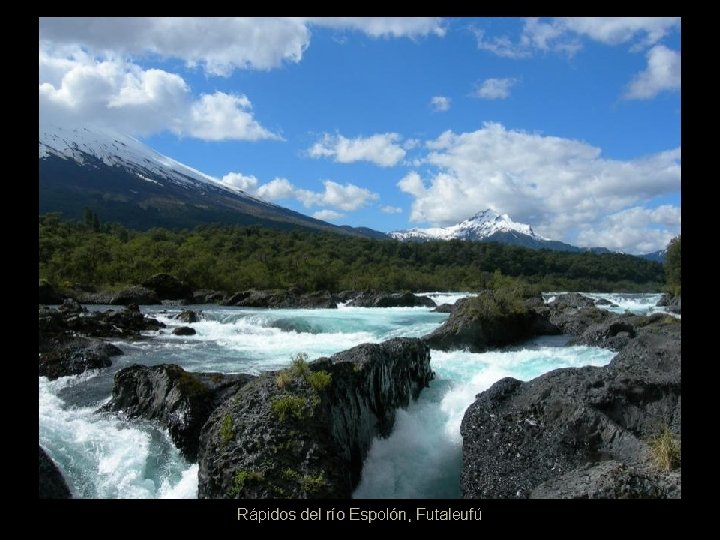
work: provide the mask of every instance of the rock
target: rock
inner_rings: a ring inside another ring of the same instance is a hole
[[[258,308],[291,309],[295,308],[312,309],[333,309],[337,308],[337,300],[328,292],[319,292],[303,294],[295,290],[273,290],[269,291],[261,290],[249,290],[233,294],[222,304],[241,307]]]
[[[225,299],[225,295],[220,292],[208,289],[203,289],[192,292],[192,304],[222,304]]]
[[[611,306],[615,305],[610,301],[606,299],[602,298],[598,299],[596,299],[594,303],[597,306]]]
[[[110,305],[144,304],[142,305],[155,304],[159,304],[160,300],[156,293],[152,290],[148,288],[140,286],[131,286],[113,295],[109,302]]]
[[[59,311],[70,314],[71,312],[76,314],[80,313],[87,312],[87,309],[83,308],[81,304],[75,300],[71,298],[66,298],[58,308]]]
[[[195,311],[191,310],[184,310],[172,318],[187,323],[193,323],[198,322],[201,318],[201,312],[196,313]]]
[[[71,492],[58,467],[42,448],[43,447],[39,446],[39,499],[67,499],[72,498]]]
[[[63,342],[48,350],[39,354],[39,375],[47,377],[52,380],[60,377],[80,374],[89,369],[98,369],[112,366],[111,356],[123,355],[122,350],[112,344],[79,338],[67,342]]]
[[[643,473],[649,461],[648,439],[666,424],[675,438],[680,439],[681,391],[680,359],[681,353],[681,322],[666,316],[646,318],[646,324],[634,326],[635,337],[629,339],[618,355],[606,367],[592,367],[557,369],[525,383],[509,378],[502,379],[479,395],[465,413],[461,426],[463,441],[463,469],[461,483],[465,498],[523,498],[556,494],[609,494],[611,485],[604,479],[616,466],[611,464],[592,473],[596,477],[582,488],[573,487],[580,475],[577,470],[611,459],[627,467],[618,472],[619,486],[630,485],[628,495],[674,496],[672,473],[655,472],[652,476]],[[558,490],[564,474],[567,492]]]
[[[171,275],[166,273],[160,273],[154,275],[142,283],[142,286],[154,291],[158,298],[169,300],[188,300],[192,298],[192,289],[187,285],[178,279]]]
[[[53,286],[48,281],[41,279],[39,282],[39,291],[38,304],[59,304],[63,302],[64,296],[57,292]]]
[[[666,309],[672,313],[681,314],[681,296],[674,296],[669,302]]]
[[[74,292],[74,298],[79,302],[83,304],[93,304],[110,305],[116,293],[107,292],[79,291]]]
[[[454,305],[450,304],[443,304],[439,306],[437,306],[433,311],[432,309],[433,312],[444,313],[452,313],[453,309],[454,309]]]
[[[672,297],[668,294],[664,292],[661,296],[661,297],[657,303],[656,302],[656,307],[664,307],[668,306]]]
[[[177,327],[172,330],[172,334],[182,336],[196,335],[196,330],[190,327]]]
[[[579,293],[573,292],[560,295],[558,297],[548,304],[550,306],[557,310],[563,310],[569,308],[573,308],[577,309],[582,308],[588,308],[596,306],[594,300]]]
[[[539,499],[650,499],[664,498],[679,499],[681,492],[681,476],[679,472],[663,474],[649,467],[628,465],[609,459],[596,465],[584,465],[557,478],[551,479],[541,484],[530,493],[530,498]]]
[[[432,299],[422,296],[418,296],[410,292],[402,293],[374,293],[362,293],[348,302],[348,307],[381,307],[385,308],[390,307],[436,307],[436,303]]]
[[[393,427],[396,408],[407,406],[432,379],[429,350],[419,339],[399,338],[379,344],[366,344],[308,364],[297,364],[289,370],[262,375],[241,389],[212,413],[200,434],[198,498],[349,498],[360,479],[363,461],[375,436],[387,436]]]
[[[106,412],[122,412],[123,417],[156,420],[169,430],[170,436],[178,448],[189,461],[196,461],[200,430],[215,407],[239,388],[255,377],[244,374],[232,375],[217,373],[190,373],[173,364],[165,364],[149,367],[136,364],[118,371],[115,375],[111,401],[99,410]]]
[[[465,349],[475,352],[481,352],[493,347],[499,347],[514,344],[538,335],[558,333],[557,329],[548,323],[547,319],[530,307],[543,303],[541,299],[525,299],[511,291],[505,290],[494,291],[485,289],[476,297],[458,300],[448,319],[442,326],[423,338],[431,348],[444,350]]]

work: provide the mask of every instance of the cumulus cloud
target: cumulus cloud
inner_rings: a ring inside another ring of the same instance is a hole
[[[386,214],[399,214],[403,212],[402,208],[398,207],[390,206],[383,206],[380,211]]]
[[[648,47],[655,44],[680,24],[680,17],[562,17],[549,19],[529,18],[525,20],[521,34],[516,41],[507,36],[487,36],[485,31],[478,29],[474,30],[478,48],[506,58],[527,58],[537,51],[562,53],[572,56],[582,47],[581,38],[586,38],[609,45],[616,45],[633,41],[633,48]]]
[[[211,75],[227,76],[237,69],[250,69],[267,70],[279,67],[285,63],[299,63],[310,42],[310,26],[360,31],[371,37],[417,37],[431,34],[442,36],[445,32],[440,18],[344,18],[182,17],[40,17],[40,40],[61,44],[79,44],[97,53],[112,52],[123,55],[154,55],[164,58],[179,58],[191,67],[199,66]]]
[[[331,210],[325,209],[315,212],[312,216],[313,218],[325,221],[334,221],[344,217],[344,214]]]
[[[358,161],[368,161],[384,167],[394,166],[405,157],[406,151],[397,143],[402,139],[398,133],[389,133],[377,134],[367,137],[347,138],[341,135],[333,135],[325,133],[322,138],[311,147],[308,152],[310,156],[315,158],[328,157],[339,163],[350,163]]]
[[[323,191],[313,191],[299,188],[285,178],[276,178],[266,184],[260,184],[257,178],[252,175],[248,176],[235,172],[229,172],[219,181],[225,185],[240,189],[251,195],[270,201],[286,199],[293,199],[298,201],[308,208],[319,206],[329,206],[345,211],[353,211],[379,199],[379,195],[368,190],[350,183],[342,184],[329,180],[323,181]]]
[[[186,82],[179,75],[156,69],[144,69],[135,64],[116,57],[97,59],[76,47],[41,48],[39,58],[39,101],[41,122],[68,124],[102,124],[133,134],[146,134],[166,130],[182,135],[208,140],[236,139],[243,140],[278,139],[281,138],[265,128],[253,117],[251,101],[244,95],[219,92],[203,94],[194,100]]]
[[[451,99],[447,97],[441,96],[435,96],[431,98],[431,104],[435,112],[445,112],[449,110],[451,105]]]
[[[507,99],[510,95],[511,88],[517,83],[517,79],[511,78],[489,78],[476,86],[473,96],[488,100],[501,99]]]
[[[680,53],[658,44],[647,52],[647,68],[638,74],[630,83],[625,95],[625,99],[649,99],[655,97],[659,92],[676,90],[680,89],[681,71],[681,62]]]
[[[600,149],[580,141],[510,130],[497,123],[486,123],[477,131],[457,134],[447,131],[425,145],[429,151],[422,164],[437,167],[423,178],[417,171],[411,171],[398,182],[398,187],[413,197],[410,220],[444,226],[458,222],[485,208],[509,214],[514,220],[531,224],[543,236],[575,243],[581,228],[591,227],[605,215],[641,205],[655,197],[676,192],[680,185],[680,148],[637,159],[624,161],[603,158]]]
[[[636,254],[646,253],[665,248],[670,240],[680,232],[681,220],[680,208],[669,205],[664,205],[652,209],[640,207],[633,207],[604,217],[597,226],[582,231],[578,236],[578,244],[582,246],[604,246],[610,249],[621,250]]]

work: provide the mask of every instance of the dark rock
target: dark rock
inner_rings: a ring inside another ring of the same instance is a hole
[[[598,299],[597,298],[594,302],[596,306],[611,306],[615,305],[610,301],[606,299],[602,298]]]
[[[62,342],[49,350],[39,353],[39,375],[47,377],[52,380],[60,377],[80,374],[89,369],[109,368],[112,364],[111,357],[123,354],[122,350],[112,344],[84,339],[77,338],[66,342]]]
[[[190,327],[177,327],[172,330],[172,334],[182,336],[196,335],[196,330]]]
[[[348,307],[380,307],[384,308],[391,307],[436,307],[436,303],[432,299],[422,296],[418,296],[410,292],[402,293],[371,293],[362,293],[348,302]]]
[[[669,302],[666,309],[672,313],[681,314],[681,296],[674,296]]]
[[[429,350],[419,339],[401,338],[378,344],[366,344],[311,363],[306,368],[262,375],[241,389],[213,412],[202,430],[199,453],[199,498],[349,498],[360,479],[363,461],[376,435],[387,436],[393,426],[396,408],[408,405],[432,379]]]
[[[78,291],[76,291],[73,296],[79,302],[83,304],[94,304],[109,305],[112,301],[115,293],[109,292]]]
[[[39,445],[39,499],[67,499],[72,498],[71,492],[66,482],[57,466],[44,450]]]
[[[76,313],[74,314],[82,313],[87,311],[80,303],[75,300],[71,298],[67,298],[63,300],[63,302],[58,308],[59,311],[66,313]]]
[[[577,309],[582,308],[589,308],[594,306],[596,304],[594,300],[579,293],[574,292],[560,295],[551,302],[547,304],[557,310],[563,310],[569,308],[573,308]]]
[[[166,306],[183,306],[188,304],[188,301],[184,299],[180,299],[176,300],[161,300],[161,305]]]
[[[58,304],[62,303],[65,297],[56,291],[54,287],[47,281],[40,279],[39,282],[39,291],[38,304]]]
[[[142,283],[143,286],[154,291],[158,298],[170,300],[184,300],[192,298],[192,289],[180,280],[170,274],[164,273],[160,273],[154,275]]]
[[[192,292],[192,304],[223,304],[225,297],[223,293],[216,291],[208,289],[203,289]]]
[[[656,307],[664,307],[668,306],[672,297],[672,296],[666,293],[662,293],[661,297],[657,303],[656,302]]]
[[[154,291],[148,288],[140,286],[132,286],[115,293],[110,300],[108,304],[115,305],[140,304],[146,305],[151,304],[160,304],[160,299]]]
[[[115,376],[111,401],[99,410],[106,412],[120,412],[127,418],[144,418],[158,421],[169,430],[170,436],[178,448],[191,462],[196,460],[200,430],[215,407],[255,376],[244,374],[232,375],[217,373],[190,373],[176,365],[164,364],[152,367],[136,365],[118,371]]]
[[[433,311],[432,309],[433,312],[444,313],[452,313],[453,310],[455,306],[451,304],[443,304],[439,306],[437,306]]]
[[[558,369],[525,383],[512,379],[503,379],[481,394],[466,412],[462,422],[463,456],[462,490],[465,498],[526,498],[530,496],[566,495],[556,487],[564,475],[568,494],[610,494],[611,485],[605,479],[615,465],[593,470],[595,478],[582,488],[573,487],[581,473],[573,471],[604,461],[613,460],[628,467],[617,473],[620,489],[629,484],[628,496],[674,496],[672,474],[658,471],[652,475],[641,473],[648,464],[648,439],[666,425],[676,438],[680,440],[681,392],[680,358],[681,354],[680,322],[669,317],[646,317],[646,324],[633,326],[635,333],[608,366]]]
[[[481,352],[490,348],[514,344],[538,335],[558,333],[557,329],[548,322],[546,318],[530,307],[542,304],[541,298],[526,299],[509,292],[484,290],[476,297],[458,300],[448,319],[442,326],[423,338],[431,348],[444,350],[465,349],[475,352]]]
[[[201,318],[201,312],[196,312],[192,310],[185,310],[180,313],[173,317],[173,318],[186,323],[193,323],[198,322]]]
[[[679,472],[663,474],[647,466],[628,465],[610,459],[595,465],[584,465],[557,478],[551,479],[541,484],[530,493],[530,498],[543,499],[635,499],[680,498],[681,490],[681,476]]]
[[[319,292],[303,294],[296,290],[249,290],[234,294],[224,302],[224,305],[229,305],[241,307],[256,308],[293,309],[293,308],[314,309],[333,309],[337,308],[337,300],[328,292]]]

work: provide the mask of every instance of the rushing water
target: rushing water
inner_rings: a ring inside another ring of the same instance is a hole
[[[422,336],[440,325],[449,316],[422,308],[349,308],[341,305],[337,310],[257,310],[208,305],[192,307],[203,312],[205,319],[191,325],[198,333],[193,336],[174,336],[169,331],[179,323],[170,317],[181,310],[158,306],[145,306],[142,311],[166,323],[170,327],[158,333],[150,332],[151,339],[135,343],[115,342],[126,354],[113,358],[113,367],[53,381],[39,377],[39,442],[58,463],[77,498],[196,498],[198,465],[184,460],[165,431],[148,421],[122,421],[115,416],[95,412],[110,396],[115,371],[134,363],[149,365],[174,362],[191,371],[214,371],[230,373],[257,373],[286,366],[294,354],[304,352],[312,359],[332,354],[365,342],[380,342],[398,336]],[[409,408],[398,411],[394,430],[389,438],[373,442],[355,496],[359,498],[388,497],[458,497],[461,460],[460,421],[475,395],[506,375],[526,380],[558,367],[606,364],[614,355],[610,351],[589,347],[566,347],[562,335],[535,340],[519,348],[479,354],[463,352],[431,351],[431,364],[437,376]],[[646,294],[635,300],[627,294],[619,305],[640,313],[651,301]],[[453,303],[465,293],[425,293],[439,303]],[[106,309],[110,306],[94,306],[90,309]]]

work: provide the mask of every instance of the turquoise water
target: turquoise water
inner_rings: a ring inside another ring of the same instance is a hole
[[[94,412],[110,397],[114,372],[133,363],[149,365],[174,362],[191,371],[214,371],[230,373],[255,373],[288,365],[293,355],[303,351],[312,359],[332,354],[365,342],[379,342],[398,336],[420,337],[440,325],[449,315],[430,312],[429,308],[340,308],[336,310],[254,310],[211,305],[192,307],[203,311],[206,319],[190,325],[198,332],[193,336],[172,336],[172,327],[181,325],[169,317],[181,310],[149,305],[142,310],[169,325],[159,333],[149,332],[153,339],[133,344],[115,342],[126,354],[113,359],[113,368],[52,381],[39,377],[39,434],[41,443],[60,466],[76,496],[86,498],[194,498],[197,494],[197,464],[186,462],[173,445],[166,432],[147,421],[123,421],[114,416]],[[561,336],[533,341],[520,348],[481,354],[431,351],[431,364],[437,376],[417,401],[397,414],[396,425],[390,437],[373,443],[355,498],[390,497],[458,497],[461,454],[459,427],[464,411],[477,394],[505,375],[526,380],[558,367],[606,364],[614,355],[610,351],[586,347],[565,347]],[[437,303],[451,303],[464,295],[460,293],[435,293]]]

